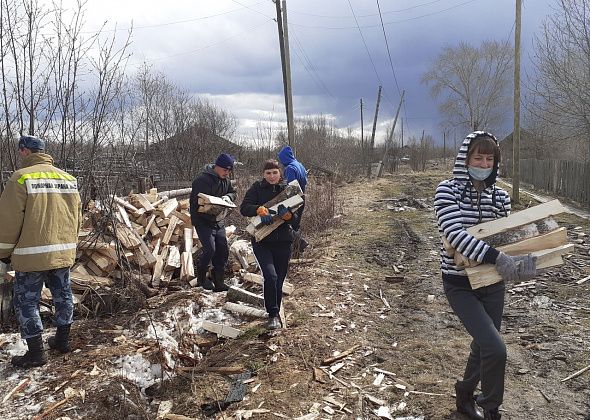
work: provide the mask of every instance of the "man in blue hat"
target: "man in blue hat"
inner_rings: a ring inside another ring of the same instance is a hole
[[[70,352],[68,340],[73,317],[73,301],[70,283],[70,268],[75,261],[78,233],[81,222],[81,202],[77,187],[77,179],[53,165],[53,158],[45,152],[45,142],[40,138],[29,135],[22,135],[18,145],[22,167],[11,176],[0,198],[0,261],[11,263],[16,272],[14,283],[14,307],[20,326],[21,337],[27,341],[28,350],[24,356],[14,356],[11,361],[14,366],[24,368],[40,366],[46,363],[42,337],[43,327],[38,309],[43,283],[50,289],[55,310],[56,335],[48,340],[49,347],[62,353]]]
[[[225,266],[229,256],[229,249],[226,236],[224,220],[216,220],[216,216],[210,214],[199,212],[198,194],[202,193],[213,196],[220,197],[231,204],[236,199],[237,193],[229,178],[235,163],[235,157],[222,152],[217,158],[214,164],[207,164],[202,173],[193,181],[190,199],[190,211],[192,224],[196,229],[202,248],[203,252],[197,264],[197,279],[198,285],[208,290],[212,290],[216,292],[227,291],[228,287],[224,282]],[[211,263],[213,267],[213,283],[206,277]]]

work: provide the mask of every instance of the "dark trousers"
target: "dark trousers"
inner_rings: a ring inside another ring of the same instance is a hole
[[[35,337],[42,333],[43,327],[39,312],[39,305],[43,283],[50,289],[55,310],[55,317],[54,322],[56,326],[70,325],[73,320],[73,300],[70,282],[70,274],[69,267],[38,272],[16,272],[13,290],[13,303],[20,326],[21,336],[24,339]]]
[[[503,313],[505,293],[505,286],[504,282],[473,290],[468,286],[457,286],[443,281],[445,293],[451,307],[473,339],[471,343],[471,351],[469,355],[463,379],[458,386],[462,389],[469,392],[474,391],[481,379],[481,393],[477,401],[478,405],[486,410],[497,409],[503,401],[506,358],[506,347],[499,332]]]
[[[304,210],[305,204],[305,203],[301,205],[301,206],[296,212],[297,216],[293,222],[292,222],[291,226],[294,231],[298,231],[300,227],[302,215]]]
[[[270,317],[278,316],[282,300],[282,287],[287,274],[291,252],[292,242],[275,242],[267,244],[263,243],[253,242],[253,250],[262,271],[264,279],[263,291],[265,307]]]
[[[224,227],[220,228],[205,226],[195,226],[199,239],[202,245],[202,254],[198,261],[198,265],[199,269],[208,269],[210,263],[212,263],[214,271],[218,273],[223,273],[229,256],[229,252],[227,240]]]

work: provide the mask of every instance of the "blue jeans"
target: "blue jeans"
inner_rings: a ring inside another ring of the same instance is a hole
[[[39,305],[43,283],[50,289],[55,310],[54,325],[59,326],[70,325],[73,321],[73,300],[70,282],[70,269],[66,268],[35,272],[16,272],[13,290],[13,303],[20,326],[21,336],[24,340],[42,334],[43,328],[39,312]]]
[[[270,317],[278,316],[282,300],[282,287],[287,274],[289,261],[290,261],[292,242],[279,242],[265,243],[253,242],[253,251],[262,271],[264,279],[263,288],[264,301],[266,310]]]
[[[219,273],[223,273],[229,257],[229,250],[224,227],[218,228],[200,225],[202,226],[195,226],[199,239],[202,245],[202,254],[198,262],[198,268],[204,270],[208,269],[210,262],[213,266],[214,272]]]

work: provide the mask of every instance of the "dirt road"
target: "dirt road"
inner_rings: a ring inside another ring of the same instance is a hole
[[[342,210],[338,226],[315,238],[304,262],[292,265],[289,278],[296,290],[285,299],[288,328],[269,335],[257,320],[238,326],[247,333],[235,340],[222,340],[209,347],[199,338],[202,357],[192,353],[198,366],[162,383],[138,389],[137,381],[105,375],[109,368],[120,366],[121,354],[138,355],[158,347],[136,331],[163,319],[163,312],[189,304],[203,307],[223,305],[223,299],[196,291],[178,292],[151,302],[152,314],[119,314],[116,318],[78,322],[73,344],[79,351],[64,358],[52,356],[48,365],[31,376],[37,385],[0,406],[1,418],[21,418],[48,408],[48,397],[58,402],[64,398],[63,389],[85,390],[85,399],[75,394],[45,418],[154,418],[163,401],[170,401],[170,412],[190,418],[207,418],[204,413],[215,413],[220,407],[213,402],[225,399],[232,381],[211,370],[230,366],[249,372],[244,400],[230,404],[211,418],[250,418],[353,419],[358,418],[463,419],[454,412],[453,383],[462,374],[470,339],[450,309],[443,293],[438,266],[438,238],[432,206],[433,189],[445,174],[433,171],[419,174],[406,173],[367,182],[347,184],[338,189]],[[567,227],[570,240],[579,246],[563,267],[540,274],[532,285],[508,285],[507,301],[502,330],[509,349],[503,419],[590,419],[590,370],[565,382],[561,380],[590,364],[590,281],[576,285],[576,281],[590,274],[590,222],[569,215],[560,219],[560,224]],[[0,385],[1,397],[28,375],[6,368],[0,374],[10,380]],[[186,329],[177,342],[192,349],[197,339],[190,329]],[[327,364],[325,360],[349,349],[351,354]],[[176,313],[173,325],[179,326],[189,315]]]

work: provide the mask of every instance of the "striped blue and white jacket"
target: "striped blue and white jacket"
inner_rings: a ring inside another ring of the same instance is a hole
[[[485,242],[477,239],[468,233],[466,229],[480,223],[508,216],[511,208],[510,197],[506,191],[495,186],[498,165],[495,161],[493,176],[486,181],[486,188],[480,193],[472,186],[466,165],[466,158],[470,142],[479,136],[488,136],[497,141],[493,135],[482,131],[477,131],[468,135],[464,140],[459,150],[455,163],[452,179],[442,181],[436,189],[434,205],[440,235],[445,237],[454,249],[470,259],[480,262],[495,262],[490,260],[492,255],[494,261],[498,252]],[[455,265],[453,257],[445,249],[441,240],[440,256],[442,276],[466,276],[465,270]]]

